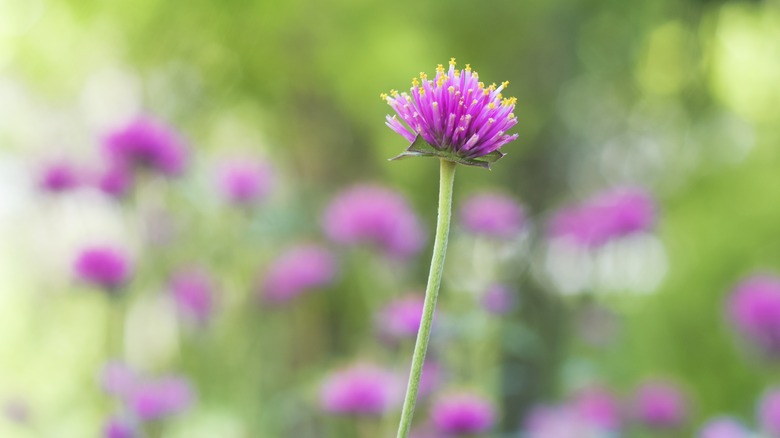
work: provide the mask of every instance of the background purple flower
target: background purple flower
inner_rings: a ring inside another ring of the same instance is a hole
[[[715,418],[707,422],[700,430],[697,436],[699,438],[748,438],[751,436],[748,430],[738,421],[730,417],[723,416]]]
[[[273,185],[273,174],[270,166],[265,163],[248,160],[242,161],[235,160],[224,164],[219,172],[218,179],[218,185],[223,196],[228,200],[236,204],[243,205],[253,204],[265,197],[270,193]]]
[[[376,365],[368,363],[359,363],[334,372],[327,377],[320,389],[320,404],[323,410],[329,413],[336,414],[371,415],[381,415],[398,403],[400,399],[403,383],[396,374]]]
[[[108,394],[121,398],[123,398],[130,394],[140,380],[136,372],[124,362],[116,361],[109,361],[104,366],[101,372],[100,381],[102,389]]]
[[[39,178],[39,185],[42,190],[52,193],[61,193],[75,188],[79,186],[81,182],[81,178],[77,169],[68,163],[62,162],[47,164],[41,171]]]
[[[104,149],[108,158],[113,165],[123,168],[147,168],[167,176],[177,176],[181,174],[186,163],[187,153],[185,144],[171,127],[149,117],[139,117],[126,125],[109,134],[104,141]]]
[[[82,250],[75,262],[74,269],[78,278],[87,283],[100,287],[111,290],[115,289],[123,285],[129,279],[131,272],[130,264],[125,254],[117,249],[106,246],[94,246]]]
[[[169,287],[178,308],[183,315],[199,323],[205,323],[211,318],[213,307],[213,284],[211,279],[204,271],[195,269],[186,269],[175,273],[170,280]]]
[[[687,402],[682,392],[675,386],[668,382],[654,381],[645,383],[638,388],[635,395],[633,407],[635,419],[649,428],[658,429],[664,429],[677,428],[685,422],[687,415]]]
[[[377,329],[381,337],[388,340],[399,340],[409,338],[415,338],[419,329],[421,321],[424,302],[424,297],[416,294],[410,294],[392,301],[379,311],[376,320]]]
[[[138,384],[129,395],[128,404],[136,416],[143,421],[150,421],[178,413],[186,409],[192,404],[194,397],[189,381],[182,377],[174,376],[169,376],[156,379],[148,379]]]
[[[496,420],[496,414],[494,406],[487,400],[481,396],[468,392],[462,392],[442,395],[435,401],[431,408],[431,418],[434,425],[439,431],[448,434],[463,435],[484,433],[492,428]]]
[[[398,193],[383,187],[368,185],[360,185],[351,188],[338,195],[330,204],[324,214],[324,230],[327,237],[334,242],[344,245],[352,245],[367,243],[375,245],[391,256],[406,257],[415,254],[422,248],[424,241],[424,234],[418,219],[404,197]]]
[[[575,244],[592,247],[602,245],[612,239],[651,229],[654,225],[656,218],[656,209],[654,201],[644,189],[628,187],[615,189],[602,193],[582,203],[559,210],[550,220],[549,232],[552,237],[560,237],[569,239]]]
[[[780,437],[780,387],[776,387],[770,389],[762,398],[759,403],[758,410],[758,420],[761,430],[762,431],[768,433],[772,438],[776,437]]]
[[[97,176],[96,186],[104,193],[115,198],[120,198],[125,196],[130,190],[133,184],[133,177],[132,173],[122,166],[114,165],[110,166]]]
[[[500,315],[510,312],[515,308],[517,300],[515,293],[504,285],[500,284],[492,284],[484,291],[481,297],[481,303],[484,309],[493,314]]]
[[[780,354],[780,278],[770,275],[755,275],[740,282],[727,300],[727,310],[730,318],[737,331],[754,344],[771,354]]]
[[[511,197],[498,193],[484,193],[471,196],[462,205],[460,211],[460,217],[463,227],[470,232],[497,238],[512,238],[520,232],[525,222],[525,215],[521,206]]]
[[[291,248],[278,257],[269,267],[262,285],[261,293],[264,298],[272,302],[283,302],[288,301],[311,289],[329,285],[335,279],[337,268],[336,261],[332,254],[324,248],[313,245],[305,245]]]
[[[571,406],[585,422],[603,431],[616,431],[620,429],[621,421],[620,407],[617,399],[611,392],[603,388],[594,386],[585,388],[577,392],[571,400]]]
[[[128,420],[117,417],[110,417],[105,424],[103,430],[103,438],[134,438],[138,436],[135,428]]]
[[[587,421],[573,406],[564,405],[562,406],[536,406],[527,417],[524,426],[524,433],[523,437],[532,438],[603,438],[606,431]]]

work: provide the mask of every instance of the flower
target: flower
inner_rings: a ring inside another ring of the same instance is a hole
[[[124,253],[114,248],[106,246],[95,246],[84,249],[79,255],[75,262],[74,269],[78,277],[83,281],[90,284],[110,290],[114,290],[118,288],[128,281],[131,273],[130,263]]]
[[[762,431],[766,432],[769,436],[774,437],[780,436],[780,387],[777,387],[769,389],[759,402],[758,415],[758,422]]]
[[[471,196],[465,201],[460,211],[462,225],[467,231],[501,239],[511,238],[518,234],[522,228],[525,221],[525,215],[521,206],[511,197],[497,193],[484,193]]]
[[[105,424],[103,430],[103,438],[133,438],[138,436],[134,426],[126,420],[116,417],[110,417]]]
[[[262,285],[261,292],[264,298],[270,301],[279,303],[288,301],[311,289],[327,286],[335,279],[337,268],[336,261],[330,252],[323,248],[313,245],[303,245],[290,248],[275,260],[269,267]]]
[[[685,421],[687,414],[687,404],[684,396],[677,387],[667,382],[653,381],[643,384],[636,392],[634,402],[634,410],[635,418],[649,428],[658,429],[669,429],[681,426]]]
[[[362,243],[374,244],[389,255],[402,258],[416,254],[422,247],[424,240],[424,234],[418,219],[406,200],[401,194],[383,187],[371,185],[357,185],[338,195],[325,210],[323,221],[325,234],[331,241],[344,245],[356,245]]]
[[[610,240],[651,229],[654,225],[656,218],[656,208],[654,202],[648,193],[642,189],[634,187],[623,187],[604,192],[580,204],[565,208],[557,212],[551,219],[549,232],[554,237],[566,238],[578,245],[588,247],[596,247],[604,244]]]
[[[524,437],[531,438],[601,438],[605,436],[605,431],[589,421],[579,412],[575,408],[565,405],[559,406],[538,406],[533,409],[526,419],[524,427]]]
[[[422,317],[424,302],[424,297],[416,294],[409,294],[391,302],[381,309],[376,320],[377,328],[382,338],[396,341],[408,338],[415,338],[420,327]]]
[[[437,67],[434,79],[430,80],[425,73],[420,73],[420,78],[413,78],[410,94],[391,90],[389,95],[382,93],[382,97],[401,119],[388,115],[386,125],[413,144],[399,158],[409,156],[436,156],[463,164],[485,167],[504,156],[499,149],[504,145],[516,139],[518,135],[506,135],[507,131],[518,122],[513,112],[516,98],[503,98],[501,91],[508,86],[508,81],[496,87],[496,83],[486,87],[479,79],[477,73],[472,71],[469,64],[462,70],[455,70],[455,59],[451,58],[448,71],[441,64]]]
[[[106,393],[117,397],[122,398],[130,394],[133,389],[140,380],[135,371],[129,367],[126,363],[118,361],[109,361],[103,367],[100,377],[100,382],[103,389]]]
[[[187,151],[184,143],[173,129],[161,122],[148,117],[139,117],[126,125],[109,134],[104,140],[104,150],[111,163],[115,166],[126,168],[147,168],[163,175],[172,177],[180,175],[184,169]]]
[[[51,193],[62,193],[73,189],[79,186],[80,182],[80,177],[77,170],[69,164],[64,162],[60,162],[50,164],[44,167],[39,178],[39,185],[42,190]]]
[[[746,428],[738,421],[730,417],[724,416],[720,416],[708,421],[700,430],[697,436],[699,438],[748,438],[751,436]]]
[[[737,331],[750,341],[770,354],[780,354],[780,278],[772,275],[752,275],[738,284],[727,301],[727,308],[728,314]]]
[[[396,374],[376,365],[368,363],[358,363],[334,372],[327,377],[321,386],[320,395],[320,405],[324,411],[334,414],[379,415],[394,407],[400,399],[399,389],[402,383]]]
[[[136,416],[143,421],[149,421],[169,416],[183,411],[193,403],[194,395],[188,380],[178,376],[168,376],[155,379],[148,379],[137,384],[128,396],[128,404]]]
[[[615,431],[619,430],[621,421],[620,416],[620,408],[618,402],[613,394],[609,391],[600,387],[595,386],[585,388],[577,392],[570,403],[574,410],[584,421],[590,425],[603,431]]]
[[[268,195],[273,185],[273,175],[270,166],[262,162],[242,160],[236,160],[224,164],[219,173],[218,180],[219,187],[224,197],[229,201],[238,205],[249,205],[255,203],[261,199]]]
[[[212,313],[213,307],[213,287],[211,278],[202,270],[192,269],[185,269],[178,272],[173,275],[169,283],[169,287],[179,311],[186,317],[191,319],[199,323],[206,323],[209,319]]]
[[[123,167],[118,165],[112,165],[98,175],[96,183],[97,188],[107,195],[117,198],[122,198],[128,193],[132,186],[133,182],[133,174]]]
[[[485,433],[492,428],[496,420],[495,408],[491,403],[479,395],[470,392],[449,393],[438,398],[431,407],[431,418],[435,428],[444,433],[460,435]]]
[[[516,304],[516,297],[513,291],[504,285],[500,284],[492,284],[483,292],[481,299],[481,303],[484,309],[493,314],[498,315],[506,314],[514,309]]]

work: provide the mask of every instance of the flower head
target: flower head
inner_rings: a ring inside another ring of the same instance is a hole
[[[486,432],[494,426],[496,419],[495,407],[488,401],[479,395],[467,392],[445,394],[436,400],[431,408],[431,418],[436,429],[444,433],[457,435],[478,434]]]
[[[96,246],[84,249],[77,258],[74,267],[76,275],[83,281],[90,284],[110,290],[114,290],[120,287],[129,279],[131,272],[130,264],[125,254],[114,248],[105,246]]]
[[[103,438],[134,438],[138,436],[136,429],[128,420],[117,417],[110,417],[106,422],[103,429]]]
[[[376,322],[378,331],[383,339],[396,340],[411,338],[415,338],[420,327],[422,317],[424,301],[424,297],[416,294],[411,294],[392,301],[380,310]]]
[[[269,267],[262,285],[261,293],[266,300],[279,303],[288,301],[305,292],[312,289],[327,286],[335,279],[337,268],[336,260],[330,252],[323,248],[313,245],[303,245],[289,249],[275,260]]]
[[[189,380],[176,376],[168,376],[156,379],[149,379],[139,383],[128,396],[128,403],[131,409],[137,417],[144,421],[154,420],[181,412],[190,406],[195,398]]]
[[[174,299],[179,310],[184,316],[199,323],[206,323],[211,316],[213,308],[213,285],[211,279],[203,270],[189,269],[187,270],[182,270],[174,274],[170,281],[169,286]]]
[[[399,157],[414,156],[436,156],[463,164],[485,167],[503,156],[499,148],[517,138],[517,134],[511,135],[505,133],[518,122],[513,113],[516,98],[504,98],[501,93],[508,85],[508,81],[498,86],[494,84],[486,86],[480,81],[477,73],[467,64],[463,70],[456,70],[454,57],[446,70],[441,64],[437,67],[435,76],[430,80],[425,72],[412,79],[412,86],[409,93],[400,93],[394,90],[381,96],[395,112],[397,116],[388,115],[386,125],[413,144]]]
[[[759,402],[758,413],[758,421],[762,431],[766,432],[769,436],[773,437],[780,436],[780,388],[776,387],[768,391]]]
[[[580,204],[559,210],[553,217],[550,224],[550,234],[554,237],[561,237],[566,238],[579,245],[587,247],[594,247],[602,245],[612,239],[651,229],[656,221],[655,203],[647,192],[638,188],[619,188],[602,193]]]
[[[521,206],[511,197],[497,193],[484,193],[471,196],[463,204],[460,212],[462,225],[468,231],[474,233],[502,239],[511,238],[518,234],[525,222],[525,215]]]
[[[261,162],[241,160],[242,161],[235,160],[224,164],[220,171],[218,178],[219,187],[224,197],[229,201],[238,205],[250,205],[260,200],[268,195],[273,185],[273,175],[270,167],[265,163]]]
[[[729,298],[727,303],[729,316],[736,329],[747,339],[770,354],[780,354],[780,278],[769,275],[755,275],[744,280],[737,286]]]
[[[177,176],[181,174],[186,163],[186,148],[184,143],[172,128],[156,120],[146,117],[139,117],[123,127],[109,134],[104,141],[104,149],[107,156],[113,165],[125,168],[147,168],[166,176]]]
[[[424,242],[424,234],[418,218],[402,195],[387,188],[370,185],[358,185],[347,190],[336,197],[326,209],[323,220],[324,230],[328,238],[337,243],[344,245],[354,245],[362,243],[372,243],[391,256],[400,257],[411,256],[420,250]]]
[[[516,304],[516,294],[510,289],[504,285],[496,283],[489,286],[483,293],[481,299],[482,307],[489,312],[496,315],[506,314],[514,309]]]
[[[571,402],[573,408],[584,421],[600,430],[607,431],[615,431],[619,430],[621,421],[620,414],[620,407],[616,398],[611,392],[603,388],[594,386],[585,388],[576,393]]]
[[[78,187],[81,182],[80,176],[77,170],[71,164],[64,162],[58,162],[47,165],[43,168],[39,177],[39,185],[42,190],[52,193],[61,193]]]
[[[111,165],[97,176],[96,186],[105,194],[115,198],[122,198],[129,192],[132,187],[133,181],[133,177],[132,173],[122,166],[116,165]]]
[[[590,422],[574,407],[566,405],[558,406],[538,406],[533,409],[526,419],[524,426],[524,437],[533,438],[601,438],[605,436],[605,430]]]
[[[697,436],[699,438],[749,438],[750,434],[748,430],[738,421],[731,417],[721,416],[708,421],[700,430]]]
[[[103,389],[106,393],[117,397],[122,398],[130,394],[140,380],[136,372],[125,363],[117,361],[109,361],[103,367],[100,377],[100,382]]]
[[[634,402],[635,418],[649,428],[658,429],[669,429],[681,426],[687,418],[687,402],[682,392],[675,386],[669,383],[657,381],[644,383],[636,392]]]
[[[320,388],[320,405],[324,411],[335,414],[372,415],[381,415],[397,404],[401,396],[399,389],[401,382],[397,375],[376,365],[368,363],[359,363],[337,371],[328,376]]]

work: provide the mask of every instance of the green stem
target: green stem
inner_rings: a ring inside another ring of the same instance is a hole
[[[423,313],[413,355],[410,374],[399,427],[397,438],[407,438],[411,425],[420,382],[421,375],[429,340],[436,302],[441,281],[451,219],[452,195],[456,163],[441,158],[440,163],[440,186],[437,224],[432,258],[426,290]]]

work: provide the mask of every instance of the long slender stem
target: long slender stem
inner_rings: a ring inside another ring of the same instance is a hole
[[[413,355],[410,374],[399,427],[397,438],[407,438],[411,426],[424,362],[428,345],[437,297],[440,286],[448,239],[451,217],[452,195],[456,163],[440,159],[440,185],[437,224],[432,258],[426,290],[423,313]]]

